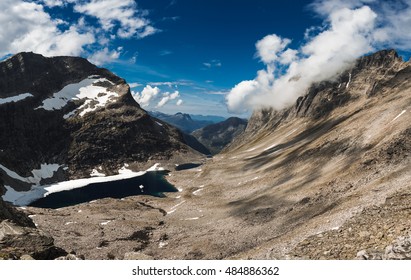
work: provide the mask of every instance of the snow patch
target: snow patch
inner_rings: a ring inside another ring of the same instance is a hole
[[[156,121],[157,124],[162,127],[164,125]]]
[[[189,218],[183,219],[187,221],[192,220],[197,220],[201,218],[199,217],[192,217],[194,218]]]
[[[117,93],[109,91],[105,87],[93,85],[98,82],[108,82],[114,84],[106,78],[96,78],[95,76],[91,76],[78,83],[70,84],[66,86],[58,92],[54,93],[52,97],[44,100],[42,105],[36,108],[37,109],[41,108],[50,111],[55,110],[59,110],[66,106],[70,101],[79,100],[86,100],[78,109],[63,116],[66,119],[74,115],[78,111],[80,116],[84,116],[86,113],[94,111],[100,107],[104,107],[109,101],[118,96]]]
[[[184,202],[185,204],[185,200],[181,202],[176,205],[175,205],[172,207],[171,207],[170,211],[167,212],[167,214],[170,214],[176,211],[178,207],[182,205]]]
[[[102,173],[95,169],[94,168],[90,174],[91,177],[105,177],[106,175]]]
[[[163,167],[159,167],[160,164],[158,163],[154,164],[153,166],[146,170],[147,172],[154,171],[164,171],[164,168]]]
[[[392,120],[392,122],[396,120],[400,117],[405,113],[408,111],[406,110],[404,110]]]
[[[195,191],[191,194],[196,195],[204,189],[200,189]]]
[[[279,144],[276,143],[274,144],[273,144],[270,146],[264,149],[264,151],[266,151],[273,148]]]
[[[29,97],[33,97],[34,96],[30,93],[24,93],[22,94],[18,94],[20,95],[4,98],[0,98],[0,105],[13,102],[17,102],[25,99]]]
[[[352,75],[353,74],[349,73],[349,80],[347,84],[346,83],[346,88],[347,90],[349,86],[351,81]]]
[[[54,164],[42,164],[40,165],[40,169],[35,169],[30,172],[34,175],[30,177],[23,177],[11,170],[0,164],[0,169],[2,169],[8,176],[18,180],[24,182],[31,184],[35,184],[38,185],[42,179],[49,178],[53,177],[55,171],[56,172],[61,166],[62,165]]]
[[[118,171],[119,174],[128,174],[135,173],[130,169],[126,168],[130,166],[128,164],[124,164],[124,166],[120,169]]]
[[[112,221],[110,219],[109,221],[102,222],[99,224],[103,226],[108,224]]]
[[[165,242],[161,241],[160,243],[159,241],[159,246],[157,247],[162,248],[168,245],[168,242]]]

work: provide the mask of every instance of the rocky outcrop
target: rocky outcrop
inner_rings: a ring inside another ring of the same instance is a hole
[[[392,243],[392,244],[387,246],[384,252],[373,250],[362,250],[357,253],[357,259],[362,260],[411,260],[411,237],[399,237],[399,238]]]
[[[13,223],[18,226],[27,227],[33,227],[34,229],[34,224],[30,218],[25,214],[9,204],[9,203],[3,201],[0,196],[0,222],[6,220],[7,220]]]
[[[192,135],[209,150],[212,154],[216,154],[223,150],[233,139],[242,133],[245,129],[247,125],[247,120],[242,119],[234,117],[231,117],[224,121],[214,124],[209,125],[200,129],[193,131]]]
[[[24,213],[18,210],[9,204],[5,202],[0,198],[0,259],[41,259],[45,260],[54,259],[58,257],[68,255],[65,251],[59,248],[54,245],[54,239],[48,234],[37,229],[31,219]]]
[[[62,249],[54,246],[54,239],[49,235],[35,228],[26,227],[22,227],[8,221],[2,221],[0,224],[0,258],[7,259],[20,259],[21,256],[28,255],[34,259],[47,260],[51,260],[68,254]]]

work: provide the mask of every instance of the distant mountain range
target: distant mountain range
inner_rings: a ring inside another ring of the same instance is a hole
[[[217,123],[225,120],[225,117],[215,116],[191,115],[184,113],[179,112],[173,115],[171,115],[156,111],[147,112],[152,116],[161,120],[178,128],[182,131],[186,133],[190,133],[196,130],[211,124]]]
[[[246,128],[247,124],[247,120],[242,119],[235,117],[231,117],[226,120],[221,122],[209,125],[194,131],[192,135],[209,150],[212,154],[216,154],[223,150],[233,139],[243,133]]]
[[[204,154],[217,154],[237,136],[241,134],[245,129],[247,125],[247,120],[233,117],[226,119],[224,117],[208,115],[207,116],[201,115],[192,115],[179,112],[173,115],[171,115],[156,111],[157,112],[147,112],[152,116],[178,128],[184,133],[185,140],[190,146]]]

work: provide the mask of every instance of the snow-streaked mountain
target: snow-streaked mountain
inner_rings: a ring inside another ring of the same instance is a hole
[[[7,191],[6,197],[14,197],[12,193],[22,194],[40,186],[55,182],[90,177],[97,169],[100,174],[115,175],[126,165],[135,170],[144,170],[158,161],[167,161],[183,153],[188,159],[192,156],[197,158],[198,154],[187,145],[181,132],[166,123],[151,117],[139,106],[131,96],[129,87],[124,80],[105,69],[99,68],[84,59],[76,57],[56,57],[48,58],[32,53],[20,53],[0,63],[0,193]]]

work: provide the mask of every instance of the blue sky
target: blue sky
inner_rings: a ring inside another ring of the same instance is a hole
[[[353,61],[360,56],[384,48],[397,48],[401,54],[408,56],[411,43],[411,0],[311,0],[275,1],[261,0],[50,0],[1,0],[0,5],[0,56],[26,51],[33,51],[47,56],[66,55],[82,56],[99,65],[107,68],[126,79],[131,86],[133,95],[144,109],[172,113],[181,112],[201,114],[249,116],[254,109],[269,107],[280,109],[289,106],[313,83],[328,79],[349,68]]]
[[[225,103],[225,94],[236,84],[245,79],[254,78],[256,71],[262,66],[255,54],[255,42],[268,34],[276,32],[286,37],[295,38],[295,46],[304,38],[304,33],[307,27],[318,23],[319,19],[312,16],[313,12],[306,7],[309,1],[268,1],[264,0],[248,1],[234,1],[202,0],[198,1],[182,0],[171,1],[167,0],[152,1],[144,0],[138,2],[140,7],[148,10],[150,19],[155,27],[162,31],[141,40],[131,40],[124,44],[125,54],[123,60],[131,59],[136,54],[136,64],[126,66],[116,63],[106,65],[111,69],[131,82],[137,82],[143,86],[132,89],[139,92],[146,84],[156,82],[173,82],[177,84],[183,103],[180,107],[170,103],[162,108],[147,107],[151,109],[174,113],[178,111],[193,113],[228,115]],[[157,86],[163,91],[175,91],[167,86]]]

